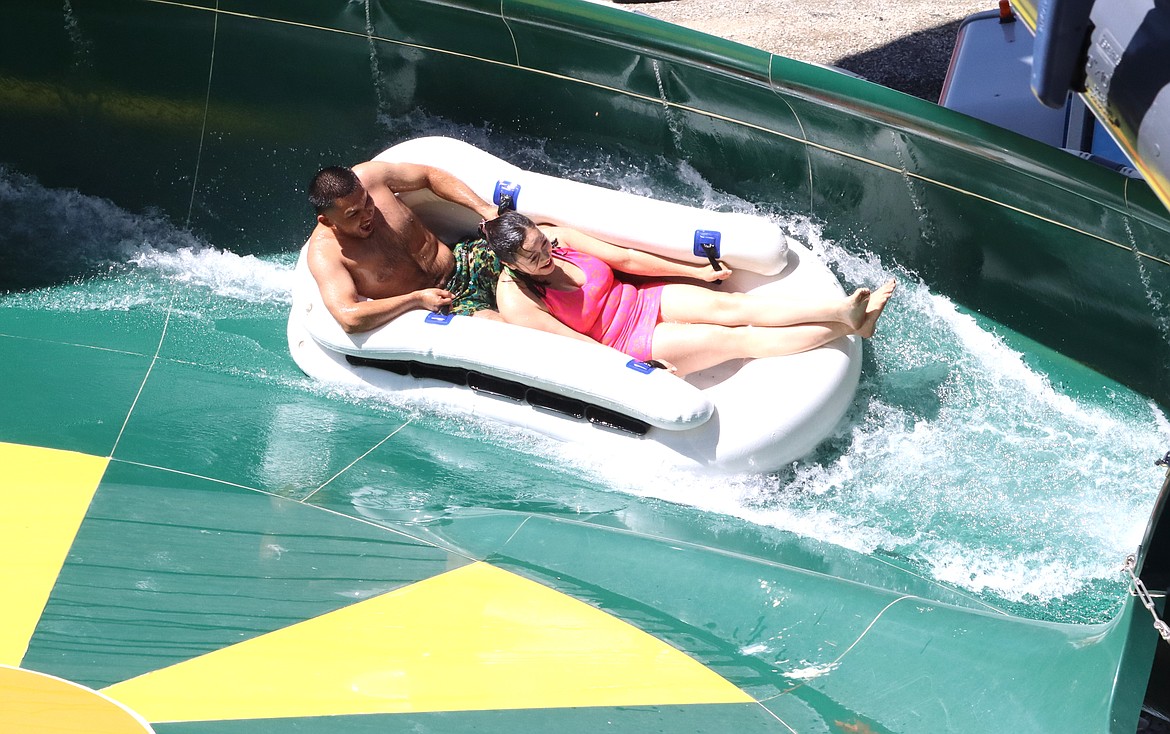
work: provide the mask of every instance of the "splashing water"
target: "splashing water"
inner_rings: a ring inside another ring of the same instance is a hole
[[[660,100],[662,104],[667,125],[675,151],[683,151],[682,123],[669,101],[666,91],[659,62],[652,58],[651,63]]]
[[[65,29],[69,37],[73,53],[73,67],[76,69],[88,64],[92,43],[84,34],[71,4],[70,0],[64,0],[63,10]]]
[[[903,141],[895,131],[890,131],[894,150],[900,166],[900,173],[906,188],[908,197],[916,214],[919,224],[923,242],[927,245],[933,247],[936,243],[933,222],[926,208],[922,203],[922,198],[918,190],[919,183],[916,178],[911,175],[906,159],[910,154]]]
[[[365,27],[369,49],[369,59],[371,79],[374,86],[376,98],[376,106],[379,116],[383,115],[390,108],[385,94],[386,80],[381,70],[377,52],[370,0],[364,0]]]
[[[1138,241],[1133,232],[1129,220],[1125,218],[1124,222],[1130,250],[1140,279],[1143,285],[1146,300],[1160,330],[1164,344],[1170,347],[1170,310],[1162,300],[1161,296],[1152,285],[1149,273],[1140,250]]]
[[[199,248],[206,246],[188,232],[177,228],[163,216],[151,213],[135,215],[118,208],[109,201],[68,190],[46,190],[30,178],[0,166],[0,240],[5,244],[0,250],[0,291],[33,287],[86,277],[110,271],[142,252],[163,252],[185,247]]]

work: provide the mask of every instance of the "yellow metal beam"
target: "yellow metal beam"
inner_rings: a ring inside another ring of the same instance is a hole
[[[751,702],[747,694],[687,655],[623,621],[561,593],[485,563],[474,563],[329,614],[105,688],[103,692],[133,708],[152,722],[194,721],[442,711]]]
[[[82,520],[108,464],[108,459],[66,451],[4,443],[0,444],[0,501],[5,509],[0,514],[0,590],[6,601],[0,605],[0,664],[19,665]]]

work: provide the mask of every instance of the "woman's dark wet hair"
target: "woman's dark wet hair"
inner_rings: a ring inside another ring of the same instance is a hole
[[[504,264],[514,264],[521,249],[529,229],[535,226],[532,220],[526,216],[513,210],[505,212],[496,218],[483,222],[482,231],[488,246]]]
[[[505,266],[514,265],[518,254],[522,248],[528,231],[536,226],[532,220],[519,212],[513,210],[504,212],[496,218],[485,222],[480,227],[488,248],[492,251]],[[529,275],[513,268],[508,268],[511,275],[522,284],[543,297],[546,288]]]
[[[311,181],[308,190],[309,203],[314,207],[317,214],[322,214],[333,206],[334,202],[351,194],[359,185],[359,179],[352,169],[346,166],[332,166],[320,169]]]

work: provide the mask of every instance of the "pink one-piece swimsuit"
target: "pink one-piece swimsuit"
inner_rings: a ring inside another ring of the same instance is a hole
[[[636,285],[622,281],[605,262],[593,256],[567,248],[558,248],[551,251],[554,257],[574,264],[582,270],[585,276],[585,285],[568,291],[547,290],[543,299],[551,314],[570,328],[642,361],[652,359],[653,328],[660,322],[660,301],[663,284],[658,283]]]

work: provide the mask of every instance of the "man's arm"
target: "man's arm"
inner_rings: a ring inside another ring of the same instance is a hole
[[[359,295],[351,275],[339,260],[330,256],[328,243],[312,242],[308,256],[309,269],[317,283],[325,306],[346,333],[357,333],[371,330],[386,323],[407,311],[421,308],[433,311],[451,303],[453,296],[450,292],[440,288],[430,288],[392,297],[377,299],[367,299]]]
[[[498,208],[476,195],[464,182],[454,175],[442,169],[425,165],[406,163],[390,163],[378,161],[370,161],[357,165],[354,169],[364,181],[376,182],[385,185],[394,193],[412,191],[427,188],[442,198],[475,211],[484,219],[495,218]]]

